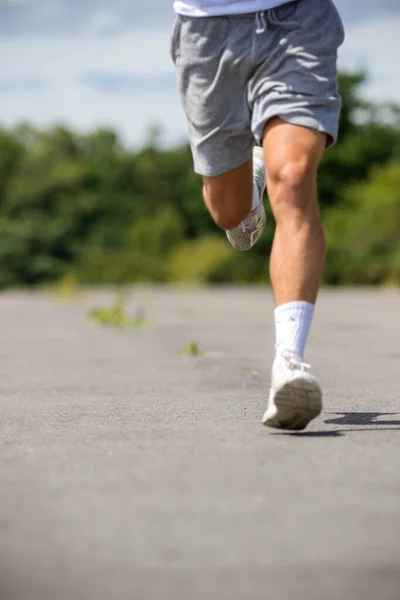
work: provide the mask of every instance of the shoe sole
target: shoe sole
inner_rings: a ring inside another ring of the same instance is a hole
[[[264,416],[263,424],[268,427],[298,431],[304,429],[310,421],[319,415],[322,409],[322,395],[321,390],[317,383],[302,379],[297,379],[283,385],[275,394],[274,402],[276,407],[276,411],[273,415],[269,416],[267,410]]]

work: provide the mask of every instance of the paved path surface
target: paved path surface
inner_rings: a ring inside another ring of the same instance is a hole
[[[175,600],[398,600],[400,596],[400,293],[392,291],[323,292],[307,354],[325,390],[325,413],[302,434],[277,433],[259,424],[265,407],[273,340],[271,295],[263,290],[170,291],[144,290],[133,292],[127,309],[133,313],[144,310],[154,326],[147,330],[114,330],[98,326],[86,317],[89,307],[110,302],[111,294],[103,293],[63,303],[49,295],[7,294],[0,296],[1,368],[0,555],[0,600],[162,599]],[[200,358],[185,357],[180,352],[193,339],[204,353]]]

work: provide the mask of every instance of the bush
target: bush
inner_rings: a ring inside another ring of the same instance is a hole
[[[162,147],[155,131],[141,150],[133,151],[124,147],[114,132],[103,129],[83,135],[58,126],[42,130],[23,124],[8,132],[0,130],[0,287],[47,284],[61,279],[73,272],[81,283],[112,283],[181,281],[194,282],[263,282],[268,280],[268,261],[274,233],[274,221],[267,203],[268,224],[263,236],[251,252],[241,253],[232,250],[223,233],[218,231],[203,203],[201,195],[202,178],[194,173],[190,148],[186,143],[173,148]],[[398,219],[400,143],[400,107],[365,102],[360,96],[360,87],[365,78],[363,73],[339,75],[339,87],[344,100],[340,123],[340,142],[325,154],[319,172],[319,192],[321,211],[326,220],[328,237],[328,257],[324,278],[330,283],[369,283],[400,282],[400,260]]]
[[[168,270],[169,280],[173,282],[184,282],[197,284],[204,283],[217,283],[229,281],[232,279],[231,269],[232,261],[234,257],[234,250],[230,247],[226,238],[222,236],[209,236],[198,239],[185,242],[181,244],[171,253],[168,263]]]
[[[366,182],[354,184],[348,188],[344,196],[342,207],[330,211],[327,216],[326,223],[328,253],[324,279],[329,283],[350,283],[363,284],[400,283],[400,160],[385,166],[373,169],[369,178]]]

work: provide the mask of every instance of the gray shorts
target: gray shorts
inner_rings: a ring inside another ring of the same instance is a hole
[[[337,138],[341,100],[337,90],[337,51],[344,39],[344,27],[332,0],[295,0],[264,12],[230,16],[194,18],[176,15],[171,44],[171,55],[176,67],[180,95],[187,119],[195,169],[201,175],[216,176],[239,166],[249,159],[255,142],[261,143],[265,127],[270,118],[277,116],[292,124],[313,128],[327,134],[327,146],[332,145]]]

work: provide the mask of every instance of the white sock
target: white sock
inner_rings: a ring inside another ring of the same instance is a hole
[[[275,347],[277,353],[287,350],[297,352],[303,361],[305,348],[313,317],[315,305],[304,301],[297,301],[283,304],[277,307],[274,312],[276,341]]]
[[[252,207],[252,211],[256,209],[260,203],[260,199],[261,199],[260,195],[260,191],[256,181],[253,181],[253,188]]]

